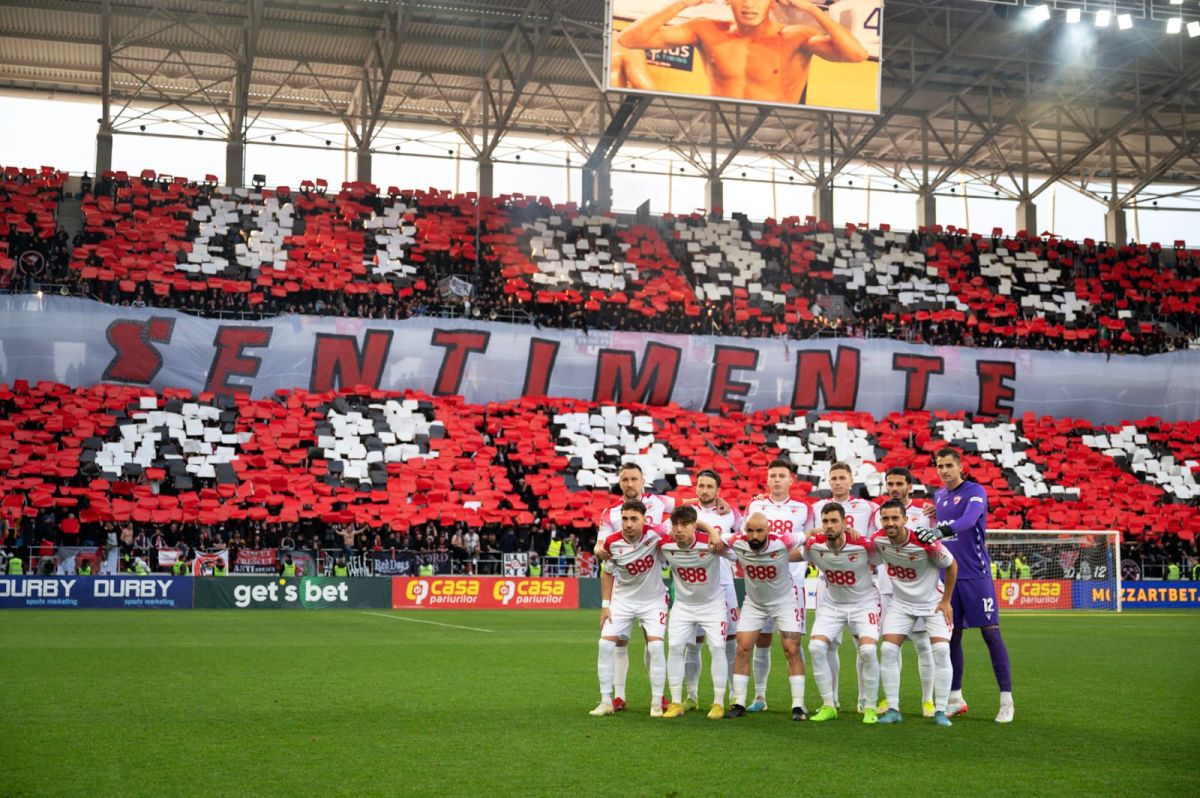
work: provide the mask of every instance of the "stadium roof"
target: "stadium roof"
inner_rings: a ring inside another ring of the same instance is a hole
[[[185,107],[198,113],[218,111],[229,130],[246,129],[261,114],[298,112],[342,119],[355,142],[370,145],[387,122],[441,126],[458,131],[476,154],[488,155],[507,132],[554,134],[568,139],[586,158],[609,129],[605,146],[638,140],[670,146],[703,172],[740,148],[770,155],[818,183],[855,162],[874,164],[916,190],[927,164],[934,188],[960,174],[975,175],[1013,196],[1023,192],[1025,173],[1031,197],[1061,178],[1103,196],[1115,173],[1125,202],[1153,183],[1200,184],[1200,44],[1186,35],[1164,36],[1163,15],[1196,17],[1200,10],[1169,5],[1168,0],[1117,3],[1142,19],[1134,29],[1105,34],[1102,46],[1076,47],[1053,25],[1031,28],[1019,20],[1013,3],[970,0],[888,0],[884,22],[882,116],[766,108],[675,99],[629,99],[602,92],[605,4],[599,0],[357,0],[0,0],[0,87],[108,96],[115,130],[137,116],[117,112],[130,103]],[[714,131],[720,155],[712,159]]]

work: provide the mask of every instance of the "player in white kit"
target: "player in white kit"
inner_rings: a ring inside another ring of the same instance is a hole
[[[741,717],[745,715],[751,655],[762,628],[770,619],[779,633],[788,665],[792,702],[792,720],[807,720],[804,698],[805,679],[801,645],[804,623],[802,588],[794,582],[788,563],[801,560],[802,552],[790,534],[776,535],[769,532],[769,521],[762,513],[756,512],[745,518],[742,532],[720,539],[710,538],[710,545],[715,553],[728,547],[742,565],[745,575],[746,594],[741,611],[732,681],[733,703],[726,717]]]
[[[698,522],[696,508],[688,504],[674,508],[671,517],[671,536],[660,543],[660,554],[664,563],[670,566],[675,589],[668,622],[669,645],[667,669],[671,700],[663,716],[669,718],[681,716],[686,710],[683,699],[684,667],[684,651],[689,645],[694,646],[698,630],[702,630],[709,647],[711,662],[710,666],[715,696],[708,719],[724,718],[724,697],[728,673],[725,645],[727,608],[725,594],[721,581],[721,560],[732,555],[721,555],[709,550],[709,537],[717,534],[715,529],[703,521]]]
[[[817,606],[809,647],[814,673],[824,705],[811,719],[820,722],[834,719],[838,716],[826,652],[831,642],[847,625],[858,644],[858,660],[862,662],[863,690],[866,695],[874,695],[878,688],[879,665],[876,644],[879,634],[879,595],[873,581],[874,569],[880,560],[870,540],[847,532],[844,511],[840,504],[831,502],[822,507],[821,532],[810,536],[805,544],[805,559],[820,570],[825,580],[824,598]],[[863,723],[872,724],[878,719],[873,700],[871,705],[864,708]]]
[[[662,577],[659,550],[665,536],[662,527],[645,526],[646,507],[640,500],[631,500],[622,505],[621,531],[610,535],[597,545],[598,556],[608,559],[601,571],[601,634],[597,666],[601,697],[600,704],[589,714],[596,716],[613,715],[613,653],[620,640],[627,640],[635,621],[640,623],[646,636],[652,696],[650,717],[663,717],[662,701],[666,666],[663,648],[663,638],[667,621],[668,593]]]
[[[934,664],[930,638],[925,628],[923,619],[918,619],[908,635],[916,650],[919,677],[922,691],[922,714],[926,717],[933,717],[935,710],[933,699],[934,679]],[[889,498],[901,501],[905,505],[906,525],[910,530],[926,526],[928,522],[923,511],[923,505],[917,505],[910,497],[914,481],[908,468],[892,467],[885,474],[885,486]],[[881,596],[882,613],[885,618],[893,593],[892,581],[887,573],[887,564],[883,563],[877,569],[876,580]],[[876,512],[875,521],[876,532],[883,529],[881,509]],[[887,702],[884,698],[879,701],[877,709],[882,714],[887,708]]]
[[[645,481],[641,466],[631,461],[622,464],[618,473],[618,482],[622,495],[621,499],[602,514],[598,525],[597,546],[611,535],[620,531],[622,527],[621,516],[623,504],[631,500],[641,501],[646,507],[645,523],[648,527],[665,526],[675,503],[673,497],[644,493]],[[622,711],[625,707],[625,688],[629,664],[628,659],[628,638],[619,641],[614,651],[614,694],[613,703],[615,711]],[[647,652],[645,663],[649,668],[649,661]]]
[[[850,492],[853,485],[853,472],[848,464],[840,461],[831,464],[827,477],[832,498],[817,500],[812,507],[812,522],[815,527],[819,525],[823,507],[832,501],[841,505],[844,511],[847,530],[867,538],[878,529],[875,518],[877,508],[875,504],[864,499],[851,497]],[[836,708],[839,689],[840,661],[839,651],[842,641],[842,633],[840,629],[828,648],[828,662],[832,676],[832,685]],[[866,696],[863,691],[864,680],[861,668],[861,660],[856,660],[857,685],[859,690],[857,710],[860,715],[868,702],[875,703],[877,696]],[[817,603],[819,606],[824,590],[824,579],[817,583]]]
[[[957,576],[957,563],[939,540],[924,545],[907,526],[906,504],[898,499],[889,499],[879,509],[884,530],[871,538],[893,582],[894,597],[882,622],[883,637],[881,673],[888,708],[879,719],[880,723],[898,723],[903,720],[899,707],[900,671],[900,647],[918,621],[923,621],[931,639],[935,670],[934,689],[934,722],[940,726],[951,726],[946,714],[953,673],[949,645],[953,623],[951,600]],[[940,586],[939,572],[945,569],[945,588]]]
[[[741,514],[718,497],[722,479],[717,472],[711,469],[703,469],[694,476],[694,483],[698,501],[695,506],[699,520],[706,522],[717,535],[724,535],[739,531],[741,524]],[[731,666],[736,655],[736,636],[740,611],[736,596],[734,569],[734,562],[728,559],[720,558],[720,582],[725,595],[727,610],[725,648],[727,661]],[[693,644],[686,653],[685,664],[685,679],[688,695],[684,702],[685,708],[697,708],[693,701],[697,696],[700,667],[699,662],[699,646]]]
[[[747,508],[744,518],[756,512],[760,513],[767,519],[769,533],[775,535],[791,535],[798,546],[802,544],[804,533],[812,525],[809,507],[804,502],[791,498],[790,493],[794,478],[793,466],[784,459],[775,459],[767,465],[767,497],[753,500]],[[753,702],[746,709],[750,712],[765,711],[767,683],[771,667],[770,651],[772,643],[773,621],[767,619],[756,642],[753,659],[755,694]],[[793,579],[800,588],[801,614],[801,635],[804,631],[805,579],[806,568],[802,562],[796,562],[791,565]]]

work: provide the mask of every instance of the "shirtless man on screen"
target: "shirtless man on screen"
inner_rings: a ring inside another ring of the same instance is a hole
[[[700,17],[674,26],[667,24],[686,9],[709,0],[676,0],[659,11],[640,20],[616,37],[621,46],[632,49],[656,49],[690,45],[697,46],[708,67],[714,96],[788,104],[804,104],[811,60],[814,55],[834,62],[861,62],[868,58],[867,51],[851,32],[834,20],[817,5],[807,0],[728,0],[734,19],[733,24]],[[772,18],[771,11],[775,3],[807,13],[818,25],[783,25]]]

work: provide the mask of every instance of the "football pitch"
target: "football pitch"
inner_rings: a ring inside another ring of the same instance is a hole
[[[897,727],[862,727],[853,711],[826,725],[790,722],[785,662],[775,649],[767,712],[737,720],[708,721],[700,711],[674,720],[650,719],[640,640],[632,645],[628,712],[604,719],[586,716],[596,702],[597,611],[488,612],[286,611],[50,611],[0,611],[0,671],[5,689],[0,724],[6,771],[0,793],[7,795],[461,795],[682,796],[695,795],[1185,795],[1196,789],[1200,715],[1192,705],[1200,679],[1200,613],[1008,613],[1002,621],[1013,663],[1016,721],[1008,727],[993,723],[998,698],[984,644],[976,631],[967,632],[965,689],[971,712],[945,730],[920,717],[916,663],[906,645],[902,697],[907,720]],[[841,704],[854,706],[854,658],[848,644],[842,650]],[[707,657],[700,695],[706,709],[711,697]],[[820,704],[810,676],[806,701],[812,710]]]

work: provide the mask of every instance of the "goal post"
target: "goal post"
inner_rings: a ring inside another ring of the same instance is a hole
[[[1001,609],[1080,609],[1122,611],[1122,589],[1120,549],[1120,532],[1113,530],[1022,530],[1000,529],[987,532],[987,547],[993,566],[998,604]]]

